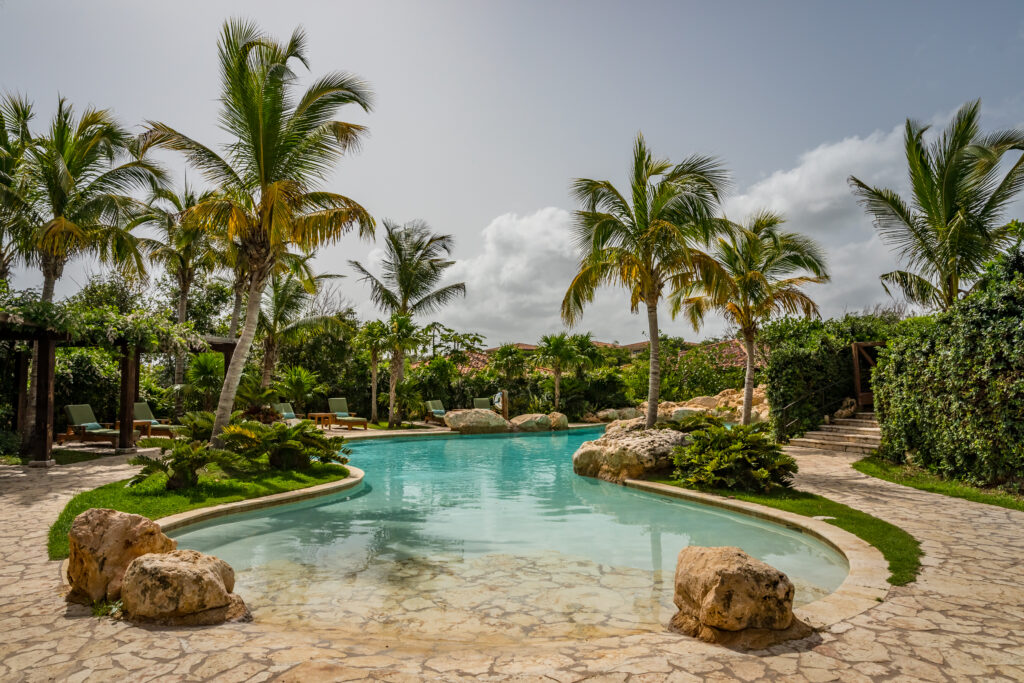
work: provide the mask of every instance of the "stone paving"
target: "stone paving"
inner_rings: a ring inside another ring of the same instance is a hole
[[[471,640],[392,637],[384,631],[359,633],[316,618],[313,625],[252,622],[206,628],[146,629],[91,615],[87,608],[67,605],[60,594],[59,563],[46,560],[47,528],[73,493],[128,476],[132,469],[121,456],[43,470],[0,465],[0,633],[0,681],[123,681],[212,680],[225,681],[418,680],[675,681],[729,681],[1024,680],[1024,513],[948,498],[868,478],[848,467],[854,458],[794,448],[801,470],[797,485],[869,512],[904,528],[920,540],[927,554],[918,582],[893,589],[882,604],[806,640],[755,653],[734,652],[669,633],[539,635],[510,645],[506,639],[479,634]]]

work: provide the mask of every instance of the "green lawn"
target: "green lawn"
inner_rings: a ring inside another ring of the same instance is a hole
[[[889,584],[904,585],[914,580],[920,568],[920,558],[922,554],[919,543],[909,534],[898,527],[865,513],[818,495],[796,490],[782,489],[768,494],[743,493],[726,490],[700,490],[704,492],[759,504],[809,517],[827,516],[836,518],[826,521],[855,535],[877,548],[889,563]],[[680,486],[678,482],[671,480],[654,480],[665,484]]]
[[[342,466],[314,463],[309,470],[288,472],[265,470],[230,478],[208,474],[202,475],[198,486],[183,491],[168,491],[164,488],[165,474],[154,475],[135,487],[126,487],[127,480],[115,482],[79,494],[70,500],[49,531],[48,548],[50,560],[62,559],[68,555],[68,532],[75,516],[90,508],[110,508],[125,512],[139,514],[154,519],[189,510],[304,488],[348,477],[348,470]]]
[[[909,465],[894,464],[872,455],[853,464],[854,469],[867,475],[910,487],[931,492],[1011,509],[1024,511],[1024,497],[1001,490],[980,488],[955,480],[948,480],[934,474]]]

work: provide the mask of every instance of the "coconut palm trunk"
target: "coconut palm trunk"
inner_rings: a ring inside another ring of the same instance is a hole
[[[389,394],[389,405],[388,430],[399,426],[401,424],[397,414],[397,388],[398,384],[401,380],[401,369],[404,362],[404,352],[400,349],[395,349],[392,355],[390,371]]]
[[[229,325],[229,330],[228,334],[229,338],[233,338],[237,335],[238,329],[238,324],[242,314],[244,294],[244,288],[236,284],[234,288],[234,302]]]
[[[749,425],[751,420],[753,393],[755,380],[755,341],[753,332],[745,331],[743,335],[746,355],[746,370],[744,388],[744,398],[742,416],[742,425]]]
[[[647,428],[653,427],[657,420],[660,391],[660,346],[658,322],[657,301],[647,303],[647,313],[649,329],[649,373],[648,406],[645,424]]]
[[[561,369],[555,369],[553,373],[554,381],[554,408],[556,411],[559,409],[560,397]]]
[[[216,444],[218,435],[224,428],[229,423],[239,382],[254,339],[259,318],[260,306],[248,306],[246,312],[244,323],[229,365],[226,369],[224,382],[218,402],[212,433],[212,441]],[[253,277],[248,294],[249,302],[260,301],[265,284],[265,278]]]
[[[277,361],[278,354],[276,345],[268,339],[265,339],[264,348],[263,366],[262,371],[262,386],[265,388],[270,386],[273,374]]]
[[[379,421],[377,402],[378,384],[378,364],[379,360],[375,351],[371,355],[371,395],[370,422],[376,425]]]
[[[190,283],[182,282],[180,288],[179,298],[177,304],[177,323],[182,324],[187,320],[187,305],[190,287]],[[185,356],[184,352],[178,352],[175,357],[174,372],[173,382],[176,387],[180,387],[184,382]],[[177,391],[175,396],[174,413],[177,418],[183,414],[183,396],[181,391]]]

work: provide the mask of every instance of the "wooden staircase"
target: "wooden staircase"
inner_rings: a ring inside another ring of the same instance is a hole
[[[844,452],[867,455],[876,450],[880,444],[880,429],[873,412],[858,412],[853,417],[844,419],[833,419],[831,423],[820,425],[817,430],[806,432],[803,437],[791,439],[788,446],[836,452]]]

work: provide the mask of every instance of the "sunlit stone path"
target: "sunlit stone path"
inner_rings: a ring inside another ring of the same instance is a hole
[[[385,680],[394,681],[442,680],[667,681],[779,679],[789,681],[966,680],[1024,680],[1024,513],[942,497],[868,478],[848,468],[853,458],[794,448],[801,467],[799,487],[834,498],[899,525],[920,539],[928,555],[918,583],[893,589],[884,603],[811,639],[759,653],[735,653],[668,633],[645,633],[578,640],[540,637],[512,646],[498,640],[398,640],[327,625],[320,614],[306,629],[298,618],[288,628],[258,623],[189,629],[142,629],[108,619],[93,618],[87,608],[66,605],[60,593],[59,563],[46,560],[47,528],[74,492],[126,477],[131,470],[120,457],[43,470],[0,465],[0,681],[143,681],[194,680],[253,681]],[[521,628],[522,615],[498,615]]]

